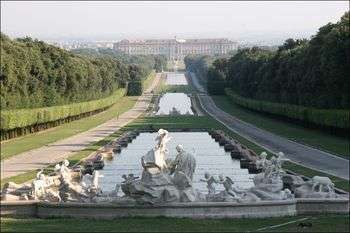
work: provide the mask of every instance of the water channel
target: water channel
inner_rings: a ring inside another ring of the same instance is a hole
[[[161,97],[158,105],[159,109],[156,114],[157,115],[167,115],[175,109],[179,114],[184,115],[194,115],[194,114],[191,108],[191,100],[189,96],[188,96],[184,93],[166,93]]]
[[[166,80],[165,84],[168,85],[188,85],[188,83],[184,73],[178,73],[176,72],[172,73],[170,72],[166,74]]]

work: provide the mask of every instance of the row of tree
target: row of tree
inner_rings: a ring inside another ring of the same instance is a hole
[[[73,53],[79,55],[87,57],[93,57],[97,59],[102,57],[108,57],[112,59],[116,59],[121,61],[124,63],[129,64],[129,74],[130,78],[127,89],[127,95],[133,96],[142,94],[142,80],[153,70],[160,72],[167,67],[167,60],[166,56],[162,55],[128,55],[124,53],[111,49],[107,48],[103,48],[91,49],[85,48],[83,49],[78,49],[72,50]]]
[[[235,55],[228,59],[216,59],[209,68],[203,61],[203,56],[196,59],[190,58],[185,59],[187,69],[194,71],[200,74],[206,70],[207,78],[208,91],[214,94],[224,94],[224,88],[229,87],[236,93],[244,97],[272,102],[283,103],[326,109],[350,109],[350,43],[349,20],[349,11],[342,16],[340,21],[334,24],[330,23],[320,28],[317,34],[309,40],[304,39],[300,40],[289,39],[275,51],[268,50],[256,47],[243,49],[239,50]]]
[[[54,106],[100,99],[112,95],[118,88],[125,88],[128,82],[132,90],[128,90],[128,94],[139,95],[142,91],[141,81],[146,78],[152,69],[161,70],[162,66],[166,67],[166,61],[165,57],[154,57],[151,59],[141,56],[129,56],[115,53],[113,50],[106,50],[96,53],[81,52],[80,54],[67,51],[40,41],[29,38],[11,39],[2,33],[0,34],[1,45],[1,67],[0,76],[1,98],[1,110],[12,109],[33,108]],[[136,85],[132,83],[141,83]]]
[[[167,59],[165,55],[130,55],[108,48],[100,48],[94,49],[85,48],[81,49],[75,49],[71,51],[75,54],[91,57],[105,57],[107,56],[121,61],[126,64],[138,65],[142,76],[145,76],[150,73],[151,70],[156,70],[156,72],[160,72],[164,69],[165,70],[167,66]]]

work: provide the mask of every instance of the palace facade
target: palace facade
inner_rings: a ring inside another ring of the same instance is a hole
[[[117,43],[114,43],[113,48],[116,50],[132,55],[143,55],[158,54],[165,55],[170,60],[174,60],[183,59],[187,55],[191,54],[210,55],[219,55],[226,54],[230,51],[237,49],[237,43],[226,39],[190,39],[186,40],[172,39],[155,39],[151,40],[137,40],[133,41],[127,40],[123,40]]]

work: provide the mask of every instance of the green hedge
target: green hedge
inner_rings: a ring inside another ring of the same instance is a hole
[[[125,89],[119,89],[112,95],[108,97],[101,99],[90,101],[58,106],[47,107],[31,109],[18,109],[1,111],[1,130],[5,131],[14,129],[21,128],[33,125],[41,124],[67,118],[67,117],[76,116],[87,112],[91,112],[100,109],[105,108],[115,103],[120,98],[125,95]]]
[[[239,105],[250,109],[281,116],[310,123],[328,127],[332,127],[344,129],[350,129],[350,110],[331,109],[317,109],[313,108],[294,105],[286,104],[276,103],[245,98],[236,94],[230,89],[226,88],[225,91],[226,95],[230,97],[233,102]]]

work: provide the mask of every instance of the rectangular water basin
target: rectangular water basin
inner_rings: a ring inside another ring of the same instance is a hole
[[[184,73],[167,73],[166,76],[166,85],[188,85],[188,83]]]
[[[165,93],[160,99],[159,104],[158,102],[159,109],[156,115],[194,115],[194,114],[191,108],[191,100],[189,96],[184,93]]]

